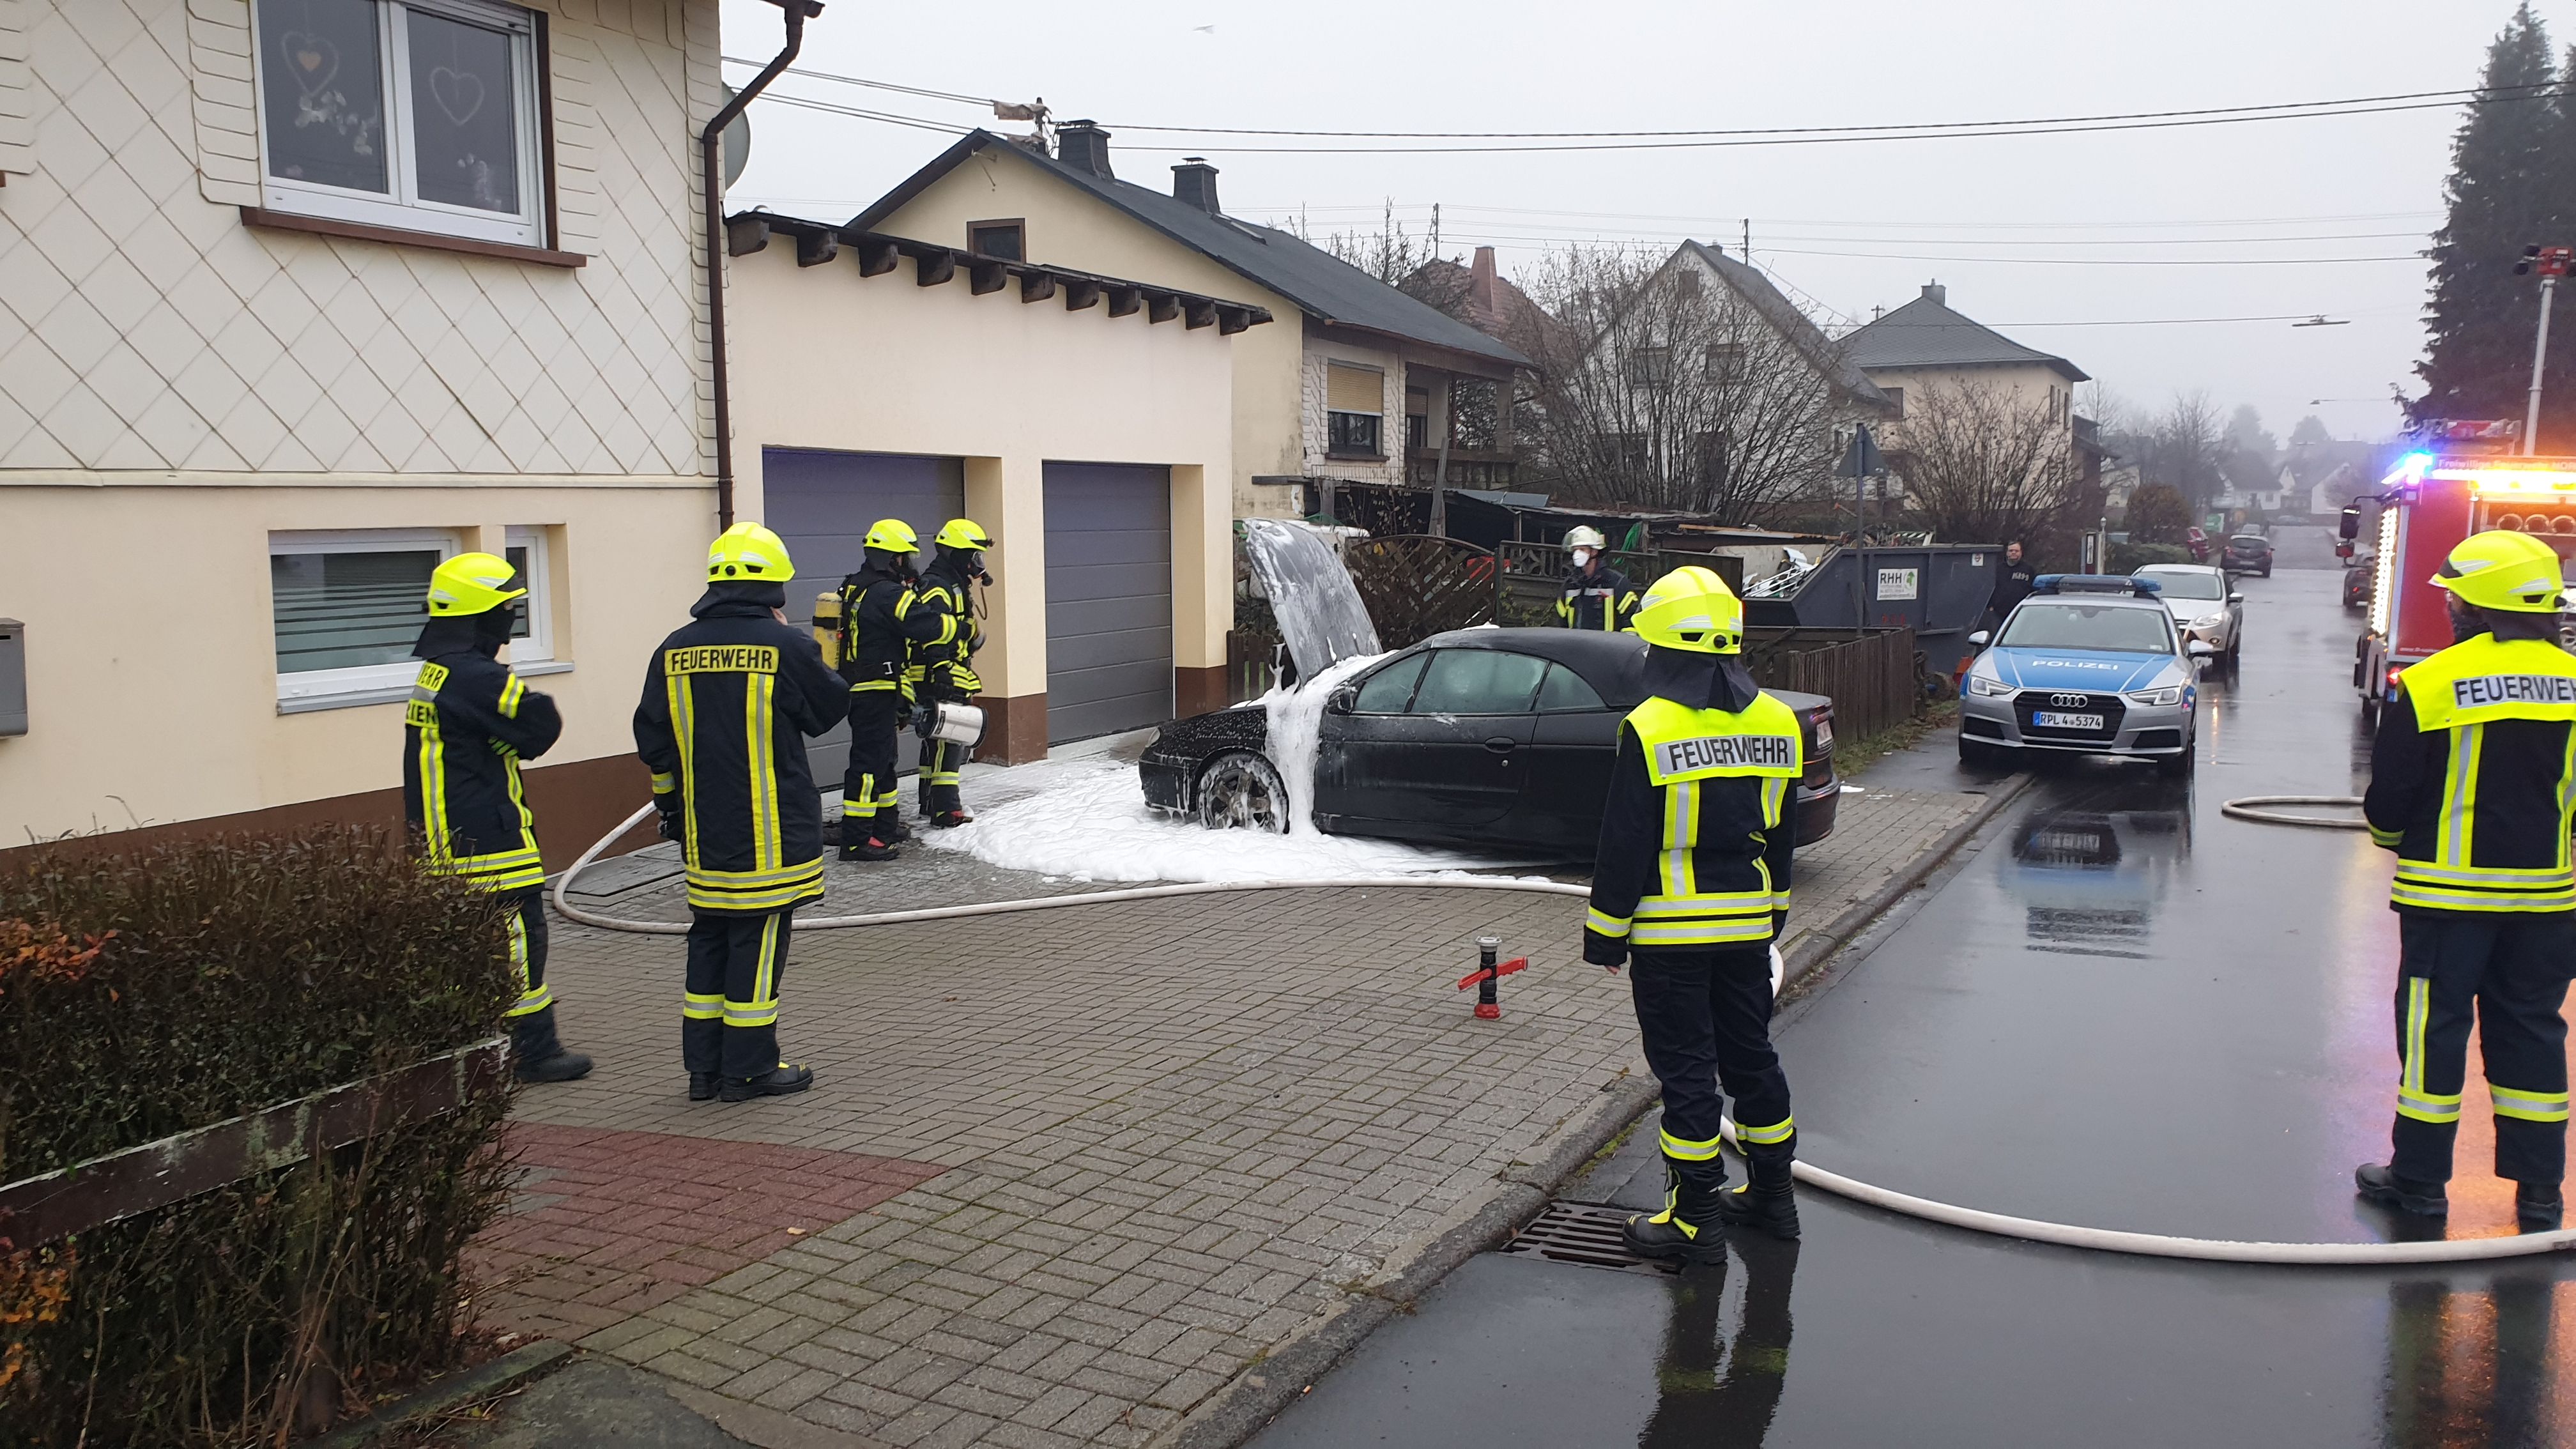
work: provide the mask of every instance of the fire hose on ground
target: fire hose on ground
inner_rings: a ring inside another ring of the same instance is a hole
[[[2372,1243],[2299,1243],[2219,1240],[2104,1229],[2023,1218],[1929,1200],[1859,1181],[1800,1159],[1793,1167],[1798,1182],[1892,1213],[1969,1231],[2079,1249],[2202,1261],[2274,1265],[2389,1265],[2462,1262],[2528,1256],[2576,1249],[2576,1230],[2477,1239]],[[1474,889],[1589,897],[1585,885],[1515,878],[1380,876],[1171,884],[982,903],[796,920],[799,931],[875,927],[1093,905],[1253,891],[1353,888],[1380,889]],[[654,813],[649,802],[595,842],[556,880],[551,897],[555,910],[569,920],[607,930],[660,935],[685,935],[689,923],[639,920],[602,915],[570,904],[570,885],[614,842]],[[2239,804],[2355,804],[2359,801],[2335,797],[2251,797],[2225,806],[2231,815]],[[2284,816],[2281,823],[2357,828],[2359,823]],[[1781,962],[1773,949],[1774,990],[1781,984]],[[1732,1141],[1735,1127],[1730,1120],[1723,1129]]]

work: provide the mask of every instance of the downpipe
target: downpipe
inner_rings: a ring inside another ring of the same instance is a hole
[[[2101,1229],[2011,1216],[1921,1198],[1834,1173],[1802,1159],[1792,1165],[1796,1180],[1817,1189],[1889,1212],[1973,1232],[2077,1249],[2197,1261],[2299,1266],[2381,1266],[2475,1261],[2533,1256],[2576,1249],[2576,1229],[2494,1238],[2392,1243],[2296,1243],[2219,1240]],[[1161,885],[1027,899],[797,920],[798,931],[877,927],[1136,901],[1260,891],[1350,888],[1452,889],[1506,891],[1588,898],[1588,886],[1514,878],[1381,876]],[[686,935],[690,923],[645,921],[606,916],[571,905],[568,888],[609,846],[655,813],[650,801],[592,844],[554,883],[551,899],[555,912],[569,920],[606,930],[655,935]],[[1784,964],[1775,944],[1771,959],[1775,994],[1783,984]],[[1736,1128],[1730,1118],[1721,1130],[1733,1142]]]

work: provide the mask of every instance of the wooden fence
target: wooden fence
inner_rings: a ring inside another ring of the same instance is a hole
[[[1912,717],[1924,698],[1911,629],[1873,630],[1855,637],[1850,631],[1758,629],[1749,632],[1744,646],[1748,664],[1758,683],[1770,688],[1824,695],[1833,700],[1837,735],[1854,739],[1874,735]]]

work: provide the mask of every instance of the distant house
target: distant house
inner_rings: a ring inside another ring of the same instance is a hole
[[[2382,472],[2371,465],[2377,446],[2366,442],[2332,441],[2297,445],[2286,451],[2279,466],[2273,496],[2280,501],[2269,506],[2275,511],[2304,512],[2315,518],[2335,514],[2361,492],[2370,491]]]
[[[1449,487],[1507,491],[1514,483],[1520,452],[1513,430],[1513,401],[1529,396],[1536,376],[1522,371],[1512,386],[1474,395],[1460,393],[1461,406],[1452,410],[1446,459],[1441,458],[1441,436],[1432,426],[1428,388],[1408,386],[1406,398],[1406,445],[1410,482],[1424,488],[1444,478]],[[1479,246],[1468,265],[1441,258],[1419,267],[1400,285],[1407,294],[1521,352],[1553,350],[1546,344],[1562,325],[1516,284],[1500,275],[1493,246]]]
[[[1169,192],[1121,179],[1113,171],[1109,132],[1086,120],[1056,126],[1054,155],[982,130],[965,136],[850,222],[848,229],[928,242],[1008,261],[1028,261],[1192,292],[1266,312],[1282,324],[1249,331],[1232,346],[1232,516],[1294,516],[1310,477],[1400,484],[1407,479],[1407,418],[1420,415],[1428,438],[1444,429],[1458,384],[1504,384],[1531,361],[1505,343],[1418,300],[1287,232],[1226,215],[1219,201],[1217,168],[1193,159],[1172,167]],[[1005,355],[992,359],[990,382],[997,391],[1059,385],[1064,379],[1017,375]],[[1408,398],[1417,392],[1424,412],[1408,412]]]
[[[2080,484],[2088,472],[2098,477],[2102,456],[2074,412],[2074,388],[2090,376],[2065,358],[2020,344],[1948,307],[1946,287],[1932,282],[1912,301],[1841,338],[1844,353],[1892,403],[1895,415],[1886,442],[1901,447],[1904,416],[1910,403],[1919,407],[1929,393],[1942,388],[1997,388],[2014,393],[2023,407],[2036,407],[2065,430],[2066,455]]]

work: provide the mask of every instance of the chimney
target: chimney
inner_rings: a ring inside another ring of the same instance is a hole
[[[1500,322],[1501,316],[1495,249],[1490,244],[1476,247],[1473,257],[1468,298],[1469,307],[1474,314],[1490,322]]]
[[[1194,206],[1212,215],[1222,216],[1217,187],[1217,169],[1199,157],[1186,157],[1183,163],[1172,167],[1174,197],[1183,203]]]
[[[1089,119],[1064,122],[1056,128],[1059,162],[1105,179],[1114,179],[1109,154],[1109,133]]]
[[[1922,298],[1940,306],[1946,306],[1946,287],[1936,281],[1924,285],[1921,290]]]

